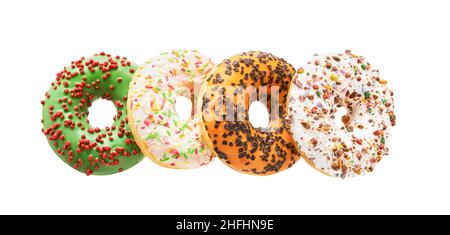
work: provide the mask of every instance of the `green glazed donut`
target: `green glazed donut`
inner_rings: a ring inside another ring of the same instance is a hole
[[[83,58],[72,62],[70,66],[59,72],[42,102],[43,108],[42,130],[54,151],[62,160],[75,169],[88,175],[108,175],[123,171],[130,168],[140,162],[143,157],[129,129],[127,117],[127,95],[130,81],[137,66],[123,57],[113,57],[102,52],[90,58]],[[111,100],[117,109],[113,125],[102,129],[93,127],[89,124],[88,115],[88,109],[95,100],[100,98]]]

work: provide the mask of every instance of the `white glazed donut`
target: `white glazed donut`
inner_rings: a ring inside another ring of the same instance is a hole
[[[375,166],[388,152],[387,145],[391,135],[391,127],[395,125],[395,120],[393,100],[393,92],[388,89],[385,80],[380,79],[378,70],[375,69],[361,57],[347,51],[342,54],[338,53],[320,56],[316,55],[305,67],[299,69],[293,79],[289,94],[288,105],[288,115],[294,138],[306,161],[312,166],[323,173],[332,176],[344,178],[372,172]],[[336,120],[336,112],[342,106],[347,112],[340,120]]]
[[[191,169],[206,165],[212,160],[213,154],[204,143],[199,125],[200,120],[195,113],[189,120],[181,120],[175,109],[176,97],[181,96],[188,98],[195,104],[195,87],[200,87],[206,77],[211,74],[216,65],[208,58],[195,51],[179,50],[169,53],[165,53],[153,58],[139,67],[135,74],[130,86],[128,104],[128,114],[130,126],[137,143],[144,154],[156,163],[165,167],[179,169]]]

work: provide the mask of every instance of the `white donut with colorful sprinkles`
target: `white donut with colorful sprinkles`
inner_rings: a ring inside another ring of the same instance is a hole
[[[348,50],[343,53],[339,53],[324,55],[317,55],[303,67],[299,68],[292,82],[289,94],[288,105],[289,120],[294,138],[306,161],[312,166],[326,175],[343,178],[366,174],[373,171],[378,162],[388,153],[387,145],[391,137],[391,129],[395,124],[393,92],[388,89],[386,80],[381,79],[378,71],[362,57],[358,56]],[[338,119],[337,111],[342,107],[347,113]]]
[[[201,120],[197,116],[195,107],[191,118],[183,121],[175,109],[176,98],[180,96],[186,97],[196,104],[195,87],[200,87],[206,77],[212,73],[215,66],[211,59],[202,55],[196,51],[179,50],[157,56],[140,66],[136,72],[130,86],[128,104],[130,126],[137,143],[144,154],[159,165],[170,168],[181,169],[188,169],[197,168],[208,164],[213,159],[213,154],[203,141],[199,125]]]

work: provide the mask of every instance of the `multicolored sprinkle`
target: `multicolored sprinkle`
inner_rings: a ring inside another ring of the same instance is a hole
[[[379,77],[379,71],[370,64],[362,57],[355,55],[349,51],[321,56],[317,55],[304,67],[299,69],[293,80],[289,97],[289,118],[292,125],[293,135],[301,150],[305,155],[305,159],[314,167],[327,175],[344,178],[372,172],[377,163],[388,153],[387,145],[391,136],[391,129],[396,123],[394,109],[393,92],[388,89],[386,82]],[[336,115],[339,108],[347,112],[339,120]]]
[[[186,169],[197,168],[208,164],[213,159],[213,153],[206,147],[201,135],[201,131],[199,127],[199,120],[194,113],[189,120],[181,120],[175,108],[176,99],[180,96],[188,98],[195,104],[196,87],[200,87],[206,77],[212,72],[215,65],[212,60],[195,51],[180,50],[165,53],[153,58],[139,67],[130,86],[129,97],[129,104],[131,128],[139,146],[145,155],[160,165],[170,168]]]

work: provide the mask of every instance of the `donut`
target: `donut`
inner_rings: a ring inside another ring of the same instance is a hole
[[[211,73],[215,66],[211,59],[195,51],[177,50],[170,53],[164,53],[151,59],[139,67],[130,85],[128,106],[131,129],[137,143],[145,155],[161,166],[176,169],[192,169],[207,165],[213,158],[213,153],[206,145],[202,137],[200,127],[200,120],[195,113],[196,108],[192,108],[193,114],[187,121],[181,119],[175,108],[176,98],[180,96],[185,97],[192,101],[192,104],[196,104],[196,92],[204,81],[205,77]]]
[[[284,60],[268,53],[253,51],[233,56],[219,64],[215,71],[207,80],[202,89],[199,107],[202,115],[202,133],[208,144],[222,161],[234,170],[253,175],[271,175],[291,167],[300,157],[291,135],[289,127],[286,121],[287,112],[286,108],[287,94],[290,83],[295,70],[291,65]],[[258,100],[258,96],[261,103],[265,104],[269,112],[270,118],[268,128],[255,128],[249,121],[248,109],[252,101]],[[278,109],[273,109],[272,104],[277,105]],[[268,98],[264,100],[261,94]]]
[[[73,62],[56,75],[56,80],[51,83],[51,87],[45,95],[45,100],[41,101],[43,108],[42,116],[43,132],[55,153],[66,163],[75,169],[88,175],[108,175],[123,171],[128,169],[141,161],[143,157],[133,138],[128,126],[126,105],[128,88],[136,66],[124,57],[112,56],[103,52],[88,58],[84,57]],[[112,101],[117,110],[112,126],[103,128],[90,126],[88,118],[88,109],[94,101],[101,98]]]
[[[343,53],[337,53],[325,55],[317,55],[303,67],[299,68],[292,81],[288,102],[288,119],[291,124],[294,139],[307,162],[316,169],[329,176],[345,178],[365,174],[373,171],[378,162],[389,152],[387,146],[391,136],[391,129],[396,123],[394,111],[393,92],[388,89],[386,80],[380,78],[379,71],[375,68],[362,57],[358,56],[348,50]],[[345,112],[341,118],[337,115],[339,108]]]

